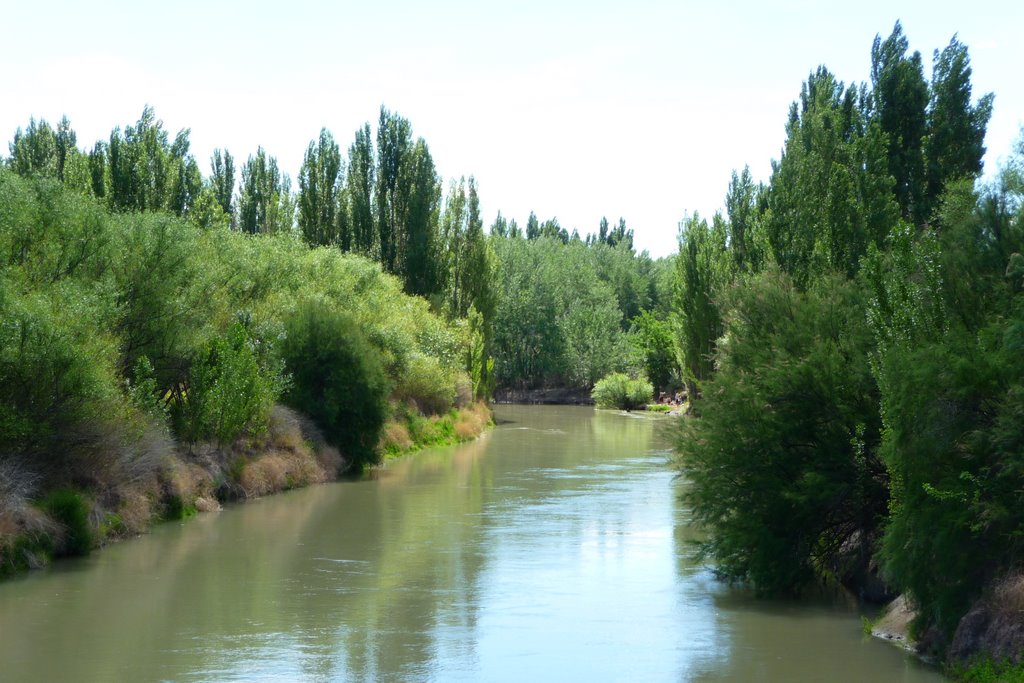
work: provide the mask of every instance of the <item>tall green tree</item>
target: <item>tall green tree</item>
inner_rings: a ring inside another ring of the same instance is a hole
[[[29,124],[24,131],[19,127],[15,133],[12,141],[9,145],[10,157],[7,165],[16,173],[23,176],[38,175],[49,177],[58,177],[58,151],[57,136],[47,121],[30,118]]]
[[[428,147],[421,137],[416,143],[412,153],[410,175],[412,184],[405,224],[403,281],[407,293],[423,296],[428,298],[441,291],[443,278],[441,271],[443,263],[439,253],[442,248],[439,231],[441,192],[441,183]]]
[[[340,244],[342,222],[339,217],[343,170],[340,149],[330,132],[325,128],[320,131],[319,139],[309,144],[298,177],[299,190],[298,197],[298,226],[305,241],[314,246]]]
[[[532,210],[527,222],[525,233],[526,238],[530,240],[538,238],[541,234],[539,222],[534,212]]]
[[[153,108],[147,105],[137,123],[113,130],[106,150],[109,184],[108,190],[105,194],[111,207],[119,211],[149,211],[166,210],[184,216],[201,190],[201,178],[196,164],[189,151],[189,129],[180,130],[172,142],[161,121],[156,118]]]
[[[489,233],[490,235],[498,237],[509,237],[509,223],[507,219],[503,217],[500,210],[490,228]]]
[[[718,301],[728,280],[728,259],[724,223],[720,220],[714,221],[712,227],[696,213],[680,224],[679,254],[676,260],[676,321],[684,378],[691,401],[698,397],[700,385],[712,375],[714,365],[713,360],[716,342],[722,333],[722,316]]]
[[[361,254],[369,256],[375,253],[377,241],[376,228],[374,219],[375,173],[373,145],[369,123],[357,131],[355,140],[349,149],[349,159],[346,185],[352,236],[352,249]]]
[[[935,208],[946,185],[951,179],[973,178],[980,174],[985,151],[984,142],[985,131],[992,112],[993,94],[988,93],[972,104],[971,66],[967,47],[954,36],[949,45],[940,52],[936,49],[934,56],[930,103],[928,109],[928,133],[925,143],[927,198],[930,208]]]
[[[904,218],[918,225],[928,220],[924,155],[924,145],[927,133],[928,85],[924,77],[921,55],[916,51],[908,55],[909,44],[898,21],[890,36],[883,41],[880,35],[876,35],[871,50],[871,76],[874,111],[873,116],[888,139],[888,169],[894,180],[894,192]]]
[[[857,87],[847,88],[822,66],[803,85],[799,101],[791,106],[787,137],[782,158],[774,163],[769,189],[769,212],[765,220],[766,236],[774,261],[802,287],[818,276],[837,271],[849,277],[855,274],[869,244],[881,242],[898,217],[898,208],[893,195],[893,180],[889,174],[884,135],[876,123],[867,121],[864,112],[868,93]]]
[[[468,230],[468,218],[466,184],[465,178],[460,178],[458,182],[451,180],[440,223],[441,238],[443,245],[441,252],[441,276],[443,280],[445,296],[444,308],[456,317],[461,307],[462,296],[460,288],[463,280],[462,270],[465,266],[463,257],[465,237]]]
[[[93,195],[99,198],[106,198],[106,190],[109,184],[109,173],[107,161],[108,157],[107,145],[102,141],[98,141],[88,155],[88,165],[90,185]]]
[[[77,147],[77,137],[67,116],[63,116],[58,124],[55,137],[56,157],[56,173],[59,180],[65,183],[67,172],[75,162],[75,157],[82,155]]]
[[[483,221],[480,213],[478,189],[475,178],[471,176],[468,182],[467,213],[466,233],[461,241],[461,255],[462,266],[459,270],[460,278],[458,289],[456,314],[460,317],[465,316],[471,307],[482,313],[486,325],[490,325],[497,305],[496,292],[493,281],[496,264],[496,256],[483,231]]]
[[[386,272],[400,273],[401,267],[400,259],[404,252],[404,222],[408,208],[411,186],[409,175],[410,159],[413,148],[411,128],[409,121],[382,107],[377,132],[376,213],[379,248],[379,259]]]
[[[224,213],[230,216],[234,215],[234,197],[235,174],[234,160],[229,151],[214,149],[211,159],[211,182],[216,199]]]
[[[267,155],[261,146],[255,156],[250,156],[242,168],[239,196],[239,228],[245,233],[273,233],[292,230],[295,208],[290,189],[290,182],[287,176],[280,173],[276,159]]]
[[[763,257],[760,251],[756,231],[760,217],[758,210],[758,196],[763,193],[764,187],[754,183],[748,166],[739,174],[733,171],[726,195],[725,202],[728,220],[727,224],[729,252],[732,258],[734,267],[737,272],[760,271]]]

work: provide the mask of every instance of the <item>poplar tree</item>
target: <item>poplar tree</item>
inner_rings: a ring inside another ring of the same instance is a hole
[[[377,132],[376,210],[380,262],[387,272],[399,274],[401,270],[400,258],[404,253],[404,234],[403,223],[408,206],[411,183],[408,178],[409,160],[413,147],[410,124],[407,120],[382,107]]]
[[[24,132],[20,127],[16,130],[13,140],[9,145],[10,156],[8,164],[12,171],[23,176],[39,175],[49,177],[58,177],[58,164],[57,137],[48,121],[31,118]]]
[[[726,238],[723,221],[715,220],[712,227],[696,213],[680,224],[679,241],[679,253],[676,259],[676,324],[681,353],[680,363],[684,372],[684,379],[691,402],[697,397],[700,384],[711,377],[713,370],[713,357],[716,341],[722,334],[722,317],[717,301],[718,295],[727,281],[727,265]]]
[[[109,170],[109,187],[106,193],[111,208],[120,211],[144,211],[167,210],[185,215],[201,190],[201,178],[196,165],[189,152],[189,129],[180,130],[172,143],[162,121],[157,119],[153,109],[146,105],[138,122],[123,129],[117,128],[112,131],[107,149],[107,166]]]
[[[339,200],[342,187],[342,163],[340,149],[330,132],[325,128],[320,131],[319,140],[310,142],[299,174],[298,217],[299,228],[307,243],[318,246],[340,243]]]
[[[80,155],[77,145],[77,137],[67,116],[63,116],[58,124],[55,137],[56,159],[56,177],[64,183],[67,172],[75,162],[75,158]]]
[[[374,153],[370,127],[368,123],[356,131],[355,140],[349,150],[349,159],[346,185],[352,236],[351,247],[354,251],[367,256],[374,255],[377,240],[374,213],[373,199],[375,192],[375,178]]]
[[[234,203],[233,199],[235,179],[234,159],[229,152],[218,148],[214,150],[211,159],[211,182],[217,201],[224,213],[230,216],[234,216]]]
[[[760,260],[756,248],[753,232],[757,215],[757,197],[762,188],[754,184],[749,168],[746,165],[740,175],[733,171],[726,195],[725,203],[728,219],[728,242],[734,268],[740,272],[759,270]]]
[[[294,202],[291,196],[290,182],[287,176],[280,173],[276,159],[267,155],[263,148],[259,147],[255,156],[250,156],[242,168],[239,198],[239,227],[243,232],[254,233],[271,233],[292,230],[294,216]]]
[[[428,297],[441,290],[441,273],[439,219],[441,184],[427,145],[421,137],[416,143],[412,154],[410,173],[411,186],[407,215],[404,226],[406,234],[403,241],[405,246],[403,276],[406,293]]]
[[[898,216],[884,145],[885,137],[877,123],[866,120],[867,93],[856,86],[847,88],[822,66],[803,85],[799,102],[791,106],[787,138],[781,160],[774,163],[769,192],[769,215],[765,225],[767,240],[776,263],[802,288],[816,277],[832,271],[853,277],[869,244],[882,242]]]
[[[985,131],[992,112],[993,94],[989,93],[981,97],[976,104],[971,104],[972,88],[970,80],[972,72],[967,47],[954,36],[949,45],[940,52],[935,50],[928,118],[928,133],[925,143],[925,152],[928,204],[931,209],[935,208],[946,184],[952,179],[973,178],[982,173]]]
[[[903,217],[917,224],[927,221],[924,145],[927,129],[928,86],[923,74],[923,67],[920,53],[916,51],[908,56],[909,43],[903,33],[901,24],[897,21],[890,36],[883,41],[879,35],[875,37],[871,51],[871,78],[873,90],[874,118],[888,138],[888,169],[894,180],[894,192]]]

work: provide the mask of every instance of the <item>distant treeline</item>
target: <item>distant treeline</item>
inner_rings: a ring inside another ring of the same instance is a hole
[[[357,131],[346,155],[326,128],[307,147],[296,188],[262,147],[240,165],[227,150],[214,149],[205,178],[190,150],[188,128],[172,137],[148,106],[136,123],[113,129],[109,138],[83,150],[67,117],[55,126],[34,119],[15,133],[6,165],[20,176],[51,178],[118,213],[160,211],[180,216],[202,229],[229,228],[247,234],[297,235],[310,246],[329,246],[372,259],[401,280],[406,293],[427,298],[433,310],[450,319],[468,319],[482,340],[470,371],[481,394],[497,384],[504,387],[570,386],[586,389],[609,370],[642,369],[643,344],[633,343],[649,336],[653,316],[632,324],[642,312],[658,309],[658,320],[666,322],[672,291],[667,261],[657,263],[633,250],[633,233],[621,218],[613,226],[605,219],[583,238],[576,228],[571,233],[554,218],[541,222],[532,212],[523,227],[499,214],[486,235],[475,178],[451,180],[446,197],[426,141],[414,137],[409,121],[382,107],[375,132],[368,123]],[[656,370],[658,385],[679,384],[678,364],[673,357]]]
[[[891,589],[906,594],[919,615],[913,630],[925,644],[965,660],[981,651],[1020,662],[1021,640],[988,634],[957,630],[969,609],[1021,632],[1019,573],[1024,556],[1024,336],[1024,141],[990,183],[978,185],[993,94],[973,99],[968,49],[955,38],[934,56],[931,81],[898,24],[890,36],[876,38],[871,51],[871,83],[846,86],[822,66],[810,75],[789,113],[786,144],[767,185],[754,184],[747,170],[732,176],[726,200],[727,215],[686,220],[680,238],[679,343],[694,409],[677,442],[679,464],[692,484],[685,494],[707,536],[702,548],[722,574],[768,594],[797,592],[824,575],[878,598]],[[1019,595],[1008,600],[1005,586],[1015,587]]]

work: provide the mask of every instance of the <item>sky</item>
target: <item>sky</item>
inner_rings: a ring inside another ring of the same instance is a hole
[[[314,2],[307,0],[271,3],[206,0],[36,3],[0,0],[0,151],[31,116],[55,122],[67,114],[83,148],[108,137],[113,126],[133,124],[148,103],[171,133],[190,127],[193,152],[205,173],[213,148],[228,149],[240,163],[262,145],[295,180],[306,146],[326,126],[345,149],[365,121],[375,125],[381,105],[411,120],[414,136],[425,138],[444,181],[475,175],[486,224],[499,212],[524,226],[530,211],[584,234],[597,230],[601,217],[625,218],[638,246],[656,257],[675,252],[679,220],[695,211],[708,216],[721,208],[731,172],[748,164],[755,179],[768,181],[772,160],[780,157],[788,108],[809,73],[822,63],[846,83],[869,80],[871,40],[901,20],[912,50],[920,51],[929,77],[933,51],[945,47],[955,33],[970,48],[975,99],[990,91],[996,95],[987,137],[986,174],[995,171],[1024,126],[1024,41],[1024,3],[1003,0],[828,3],[805,0],[762,2],[556,1]]]

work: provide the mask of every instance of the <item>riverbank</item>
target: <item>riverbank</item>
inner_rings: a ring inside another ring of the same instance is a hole
[[[551,388],[527,389],[517,389],[507,388],[495,390],[494,402],[500,404],[521,404],[560,405],[593,405],[594,401],[589,390],[577,388],[555,387]]]
[[[943,668],[953,679],[967,683],[1024,683],[1024,579],[1024,575],[1014,575],[1001,581],[962,618],[948,647],[943,647],[934,632],[915,633],[914,624],[917,614],[905,596],[899,596],[889,604],[870,630],[872,636],[891,642],[905,650],[915,653],[929,663],[937,663],[936,650],[946,650]]]
[[[347,468],[343,455],[326,441],[311,420],[279,404],[270,413],[266,430],[226,445],[208,443],[191,446],[176,446],[167,435],[153,434],[153,449],[161,461],[150,474],[97,486],[51,490],[36,501],[18,493],[20,482],[13,476],[0,476],[0,578],[42,567],[61,557],[87,554],[108,544],[143,534],[160,522],[185,519],[200,513],[220,510],[222,505],[339,479]],[[399,409],[384,426],[378,448],[388,458],[396,458],[424,448],[470,441],[480,436],[493,422],[489,407],[481,401],[437,416],[424,416],[412,409]]]

